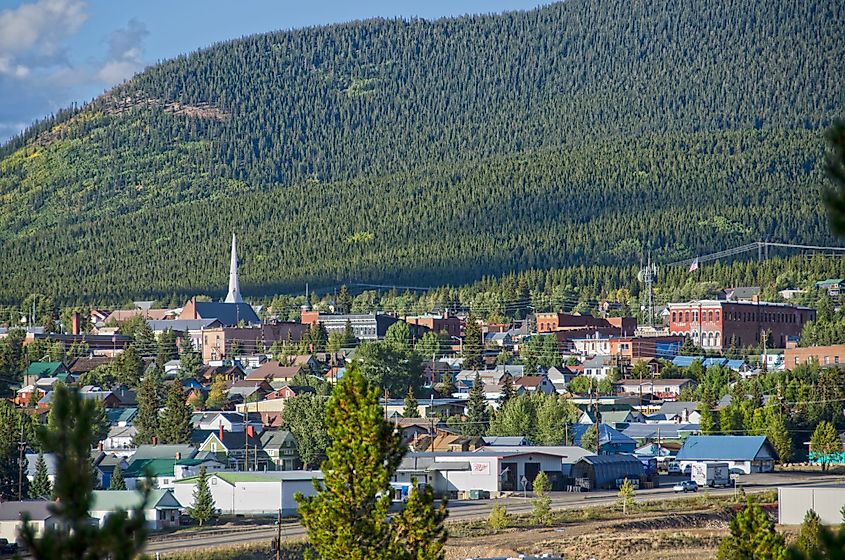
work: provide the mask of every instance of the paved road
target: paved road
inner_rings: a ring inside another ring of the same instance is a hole
[[[165,553],[244,544],[263,541],[268,543],[276,535],[276,527],[267,525],[241,529],[175,534],[160,537],[148,543],[147,553]],[[781,486],[793,486],[844,483],[845,479],[841,476],[803,473],[779,473],[745,476],[740,479],[740,484],[751,492]],[[449,506],[449,520],[467,520],[487,517],[494,504],[506,504],[509,513],[528,513],[532,509],[530,493],[528,499],[518,496],[494,500],[451,502]],[[599,491],[587,493],[551,493],[552,509],[575,509],[597,505],[609,505],[617,500],[617,491]],[[637,491],[635,501],[681,498],[684,494],[674,494],[671,489],[672,478],[661,477],[662,488]],[[305,529],[297,523],[287,523],[282,526],[283,540],[302,540],[305,536]],[[713,495],[734,494],[734,488],[708,490]]]

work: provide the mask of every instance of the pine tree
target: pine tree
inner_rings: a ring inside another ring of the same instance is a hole
[[[775,406],[770,406],[766,408],[766,426],[764,432],[776,451],[780,462],[785,463],[792,461],[793,451],[793,441],[789,433],[785,419],[779,408]]]
[[[467,402],[467,416],[462,430],[464,435],[475,436],[480,436],[486,434],[489,422],[489,412],[480,375],[476,373],[473,386],[470,392],[469,398]]]
[[[109,486],[109,490],[125,490],[127,489],[124,477],[123,478],[122,470],[119,464],[117,464],[114,469],[111,477]]]
[[[588,450],[592,452],[596,452],[597,445],[598,429],[597,424],[591,424],[585,431],[582,436],[580,442],[580,447]]]
[[[710,404],[706,400],[698,403],[698,410],[700,414],[699,426],[701,435],[709,435],[717,433],[716,419],[714,417],[713,411]]]
[[[730,527],[730,535],[721,542],[717,554],[717,560],[784,560],[786,556],[786,549],[783,536],[776,532],[773,524],[762,509],[748,499],[746,507],[732,519]]]
[[[471,315],[467,318],[464,335],[462,352],[463,362],[463,368],[467,370],[477,370],[482,368],[482,334],[481,327],[477,322],[475,317]]]
[[[512,379],[510,375],[505,375],[502,386],[501,394],[498,400],[500,406],[500,410],[513,398],[517,395],[514,389]]]
[[[156,356],[158,349],[158,343],[153,331],[144,320],[136,329],[134,333],[134,340],[132,346],[136,351],[139,357],[147,358]]]
[[[409,386],[408,392],[404,400],[404,408],[402,414],[403,418],[419,418],[419,414],[418,403],[416,398],[413,393],[412,389]]]
[[[157,347],[156,364],[163,369],[166,363],[172,360],[177,359],[179,355],[177,343],[177,337],[172,329],[167,329],[160,334],[157,341]]]
[[[52,491],[52,485],[49,478],[46,462],[43,453],[39,452],[35,467],[35,475],[29,489],[29,497],[34,500],[45,499],[50,499]]]
[[[218,375],[214,377],[212,384],[205,402],[205,406],[207,410],[222,410],[228,402],[225,392],[226,390],[226,381],[224,377]]]
[[[327,424],[332,443],[327,450],[327,458],[322,467],[324,478],[322,484],[316,484],[318,491],[316,496],[305,498],[301,493],[296,496],[303,525],[307,529],[310,543],[319,558],[338,560],[391,560],[397,557],[388,513],[391,505],[389,481],[400,463],[403,452],[398,435],[385,419],[378,401],[378,388],[367,383],[357,365],[353,365],[337,386],[327,406]]]
[[[545,472],[541,471],[535,477],[532,486],[535,496],[532,502],[532,517],[535,523],[542,525],[546,524],[550,521],[551,507],[551,499],[547,494],[551,487],[548,476]]]
[[[133,443],[136,445],[152,443],[154,437],[158,435],[159,421],[159,412],[160,404],[159,395],[161,390],[160,381],[156,372],[148,371],[143,380],[137,393],[138,409],[137,416],[134,421],[134,425],[136,429],[136,434],[133,439]]]
[[[199,369],[202,364],[202,360],[194,347],[192,340],[189,336],[184,336],[180,342],[179,348],[180,350],[180,377],[184,379],[193,378],[197,376]]]
[[[819,517],[814,510],[810,509],[806,513],[798,535],[792,547],[798,552],[809,558],[825,558],[820,554],[822,545],[821,540],[822,526]]]
[[[130,344],[120,353],[111,366],[113,375],[116,379],[118,383],[131,387],[138,387],[142,374],[143,363],[141,357],[134,344]]]
[[[626,515],[628,508],[634,504],[635,488],[630,479],[626,478],[620,488],[618,495],[619,502],[623,510],[623,515]]]
[[[200,468],[196,487],[193,493],[193,505],[188,508],[188,512],[191,518],[198,522],[199,526],[212,517],[215,507],[215,503],[208,484],[208,478],[205,465]]]
[[[171,384],[165,408],[160,417],[158,433],[160,444],[190,444],[192,431],[191,421],[192,411],[187,403],[181,383],[177,381]]]
[[[402,511],[396,514],[394,524],[394,544],[397,558],[401,560],[442,560],[444,556],[444,547],[448,534],[444,525],[448,512],[446,508],[446,500],[442,501],[439,507],[434,506],[433,490],[426,484],[421,490],[413,479],[412,488]]]
[[[810,448],[811,458],[822,464],[822,469],[826,470],[830,462],[835,459],[835,454],[841,453],[843,449],[843,445],[832,423],[825,421],[821,421],[817,426],[810,440]]]
[[[833,184],[833,188],[828,188],[824,194],[829,216],[831,227],[834,233],[840,236],[845,236],[845,121],[838,121],[831,126],[827,134],[827,138],[832,148],[827,164],[827,170]]]
[[[40,427],[38,436],[46,451],[55,453],[57,469],[54,491],[57,501],[51,506],[53,514],[63,522],[49,527],[38,537],[35,527],[27,522],[20,532],[20,539],[26,552],[36,560],[70,560],[75,559],[98,560],[131,560],[140,556],[147,536],[147,522],[144,515],[147,494],[129,514],[118,512],[107,517],[102,526],[90,523],[89,511],[93,497],[94,477],[90,460],[90,442],[93,436],[90,429],[94,422],[95,411],[93,401],[84,399],[60,383],[53,392],[53,406],[57,420],[55,429]]]

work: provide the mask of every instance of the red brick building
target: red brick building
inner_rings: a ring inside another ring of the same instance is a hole
[[[785,347],[788,338],[799,336],[805,322],[815,320],[815,309],[776,303],[758,302],[729,302],[718,300],[704,300],[685,303],[674,303],[668,305],[670,334],[687,336],[704,349],[721,350],[731,347],[732,342],[738,347],[754,346],[759,343],[763,332],[769,333],[767,344],[770,348]]]
[[[793,345],[787,345],[784,354],[784,365],[785,369],[790,370],[801,364],[808,363],[815,361],[822,367],[837,367],[845,365],[845,345],[841,344],[839,345],[800,347]]]
[[[619,317],[601,318],[586,314],[573,314],[557,312],[553,313],[536,313],[537,333],[551,333],[566,330],[605,329],[615,331],[614,334],[621,335],[633,335],[637,326],[636,319],[632,317]]]
[[[450,336],[460,337],[462,334],[462,322],[460,318],[451,316],[447,313],[440,315],[407,316],[403,319],[410,325],[415,325],[427,328],[430,331],[437,333],[444,331]]]

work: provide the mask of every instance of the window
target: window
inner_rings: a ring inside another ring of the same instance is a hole
[[[839,364],[840,362],[840,358],[837,354],[837,356],[834,356],[834,362],[835,364]]]
[[[693,312],[693,321],[697,321],[698,319],[698,312],[696,311],[697,312]]]
[[[717,311],[715,313],[715,320],[718,322],[720,319],[720,313],[721,312]]]
[[[672,322],[676,322],[677,318],[676,317],[676,313],[674,310],[671,315],[671,320]]]
[[[830,363],[830,356],[825,356],[824,359],[824,363],[825,365],[829,365]]]
[[[709,311],[708,314],[708,318],[707,320],[711,322],[713,321],[713,311]]]
[[[797,356],[795,356],[794,361],[795,365],[798,365],[800,362],[800,358]]]
[[[686,311],[685,314],[685,322],[689,322],[690,317],[689,316],[689,311]]]
[[[211,485],[216,485],[217,483],[217,479],[216,477],[212,477],[211,480]]]

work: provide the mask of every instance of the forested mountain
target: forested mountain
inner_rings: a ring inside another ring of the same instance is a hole
[[[824,127],[842,113],[845,6],[836,1],[713,1],[572,0],[532,11],[431,21],[375,20],[247,37],[159,64],[79,110],[63,112],[0,149],[0,299],[18,299],[31,292],[46,292],[61,300],[122,301],[134,296],[224,292],[229,231],[239,234],[244,293],[251,295],[352,281],[456,284],[511,271],[592,264],[633,264],[648,247],[663,261],[760,239],[830,242],[818,192],[823,183]]]

